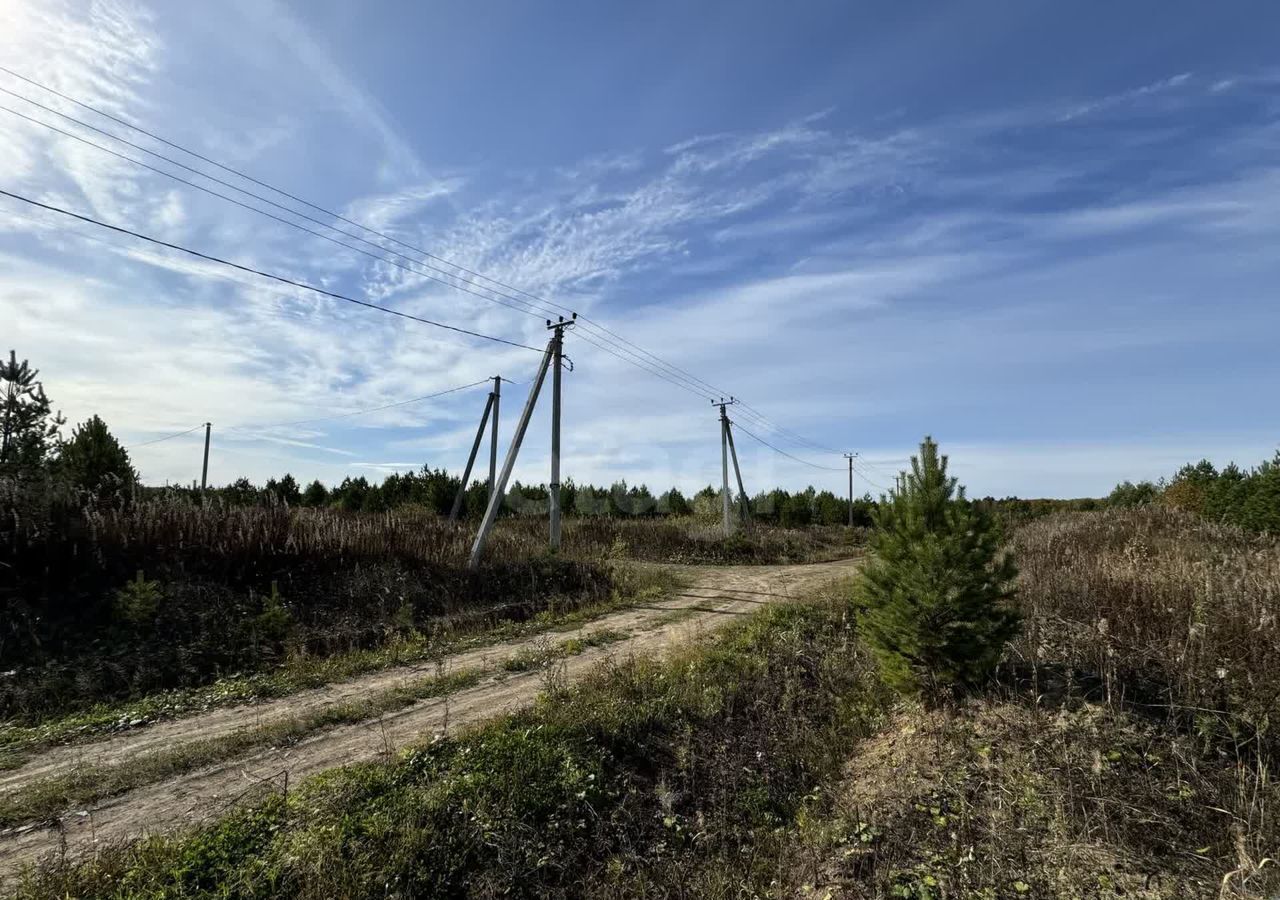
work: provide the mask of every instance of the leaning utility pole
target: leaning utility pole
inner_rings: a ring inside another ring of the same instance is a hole
[[[449,517],[449,521],[457,521],[468,487],[470,475],[489,419],[492,413],[492,443],[490,457],[489,498],[493,494],[496,464],[498,411],[498,401],[501,380],[500,376],[494,376],[494,390],[489,393],[475,437]]]
[[[498,440],[498,428],[502,377],[494,375],[494,388],[492,394],[491,435],[489,476],[488,483],[488,501],[491,501],[495,491],[497,468]]]
[[[856,453],[850,454],[843,454],[848,461],[848,524],[851,529],[854,524],[854,479],[853,460],[857,455]]]
[[[546,323],[555,332],[548,344],[515,430],[507,455],[495,484],[469,558],[468,567],[474,570],[478,565],[489,534],[493,527],[538,397],[553,358],[558,362],[562,357],[562,333],[564,328],[573,324],[572,320],[562,321],[556,324]],[[553,478],[557,484],[553,494],[556,511],[558,515],[558,446],[558,407],[553,412]],[[558,538],[558,518],[554,535]]]
[[[739,492],[740,516],[743,525],[749,525],[750,521],[749,507],[734,443],[732,427],[732,420],[727,420],[727,426],[725,432],[728,439],[728,447],[735,474]]]
[[[205,426],[206,432],[204,446],[202,471],[201,486],[201,492],[204,493],[207,487],[207,478],[211,433],[211,423],[206,421]]]
[[[728,537],[732,534],[731,501],[729,482],[729,422],[726,412],[726,407],[735,403],[735,398],[731,397],[726,401],[722,396],[719,402],[713,400],[711,404],[719,407],[720,415],[722,455],[722,515],[724,536]]]
[[[560,453],[561,427],[561,389],[563,350],[563,331],[574,324],[574,320],[566,320],[561,315],[557,323],[547,322],[547,328],[554,331],[551,343],[553,361],[552,422],[551,429],[551,475],[549,487],[549,515],[550,527],[549,540],[551,549],[556,550],[560,548],[561,538]]]

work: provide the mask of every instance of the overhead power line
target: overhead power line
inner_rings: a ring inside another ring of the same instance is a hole
[[[554,313],[522,299],[422,262],[346,231],[191,167],[0,86],[0,91],[17,97],[40,108],[202,177],[364,244],[381,252],[372,252],[257,207],[41,120],[0,104],[0,109],[29,122],[152,172],[305,233],[421,277],[535,318],[543,318]],[[700,389],[688,387],[695,382],[689,378],[677,378],[649,363],[637,353],[619,346],[619,342],[584,334],[586,342],[624,361],[703,398],[707,395]],[[408,261],[410,266],[380,254],[389,253]],[[463,283],[457,284],[444,278],[451,278]],[[550,304],[563,309],[569,309],[558,304]],[[411,266],[420,266],[429,272]]]
[[[481,385],[491,385],[491,379],[485,379],[423,396],[350,412],[295,421],[232,426],[227,430],[251,430],[297,426],[360,416],[399,407],[407,406],[461,391]]]
[[[413,258],[382,243],[375,242],[169,157],[4,87],[0,90],[57,116],[192,173],[379,251],[372,253],[230,197],[6,107],[1,107],[16,115],[219,198],[344,247],[479,298],[536,317],[546,317],[551,309],[571,313],[571,308],[466,267],[345,216],[200,153],[141,126],[6,67],[0,66],[1,72],[211,166],[345,224],[453,269],[448,271]],[[703,399],[730,393],[694,375],[618,334],[590,317],[579,316],[579,338],[621,360]],[[745,414],[758,424],[794,442],[824,452],[841,453],[806,438],[767,419],[759,411],[747,406]],[[454,283],[384,257],[384,252],[461,283]]]
[[[36,207],[173,250],[207,261],[325,296],[406,319],[497,343],[541,353],[542,349],[499,337],[439,322],[367,301],[362,300],[198,251],[59,207],[41,202],[0,188],[0,194]]]
[[[882,484],[869,476],[865,470],[855,465],[855,471],[861,479],[882,491],[887,493],[890,489],[886,487]]]
[[[408,272],[452,288],[536,317],[540,317],[526,309],[514,306],[499,299],[478,293],[465,286],[459,285],[395,261],[320,232],[298,223],[258,208],[217,191],[142,161],[116,151],[83,137],[0,104],[0,109],[18,117],[122,160],[185,185],[249,211],[263,216],[354,252],[362,254],[380,262],[384,262]],[[296,215],[301,215],[271,201],[216,179],[211,179]],[[190,168],[165,157],[160,158],[184,168]],[[318,220],[310,219],[326,227],[332,227]],[[436,269],[449,277],[456,277]],[[348,234],[339,229],[339,234]],[[145,148],[137,148],[147,152]],[[370,246],[379,247],[375,243]],[[0,86],[0,91],[6,90]]]
[[[6,88],[0,90],[44,110],[224,186],[378,249],[519,304],[527,314],[543,317],[551,310],[572,311],[569,307],[546,299],[443,258],[344,216],[187,148],[137,125],[0,65],[0,71],[173,148],[324,214],[486,282],[528,298],[533,302],[426,264],[379,244],[370,241],[142,146]],[[671,383],[682,382],[702,399],[719,390],[586,317],[580,317],[581,323],[597,333],[583,338],[596,347]],[[213,195],[313,234],[309,229],[250,206],[68,132],[5,107],[11,113]],[[448,282],[443,283],[479,297],[512,308],[510,304]],[[440,280],[417,270],[411,271],[433,280]],[[374,258],[396,265],[383,257]]]
[[[829,471],[844,471],[844,468],[826,466],[806,460],[791,454],[766,441],[745,428],[740,423],[734,422],[738,429],[759,443],[779,454],[800,463],[811,467],[817,469]]]
[[[124,449],[134,449],[166,441],[192,433],[200,428],[204,427],[204,422],[186,430],[154,439],[138,443],[124,446]]]

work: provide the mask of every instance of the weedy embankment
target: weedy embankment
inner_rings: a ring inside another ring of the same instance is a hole
[[[763,609],[716,640],[685,649],[663,664],[641,657],[611,663],[590,679],[568,688],[548,669],[545,699],[533,709],[412,751],[393,763],[368,764],[334,771],[186,835],[111,849],[78,866],[54,865],[28,879],[19,896],[387,896],[476,895],[552,896],[665,893],[684,885],[718,886],[777,878],[774,855],[760,851],[806,807],[816,784],[838,772],[843,747],[874,729],[880,706],[878,691],[853,640],[847,602],[838,597],[816,605],[785,605]]]

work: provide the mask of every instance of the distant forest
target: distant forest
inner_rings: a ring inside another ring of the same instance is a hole
[[[347,478],[332,487],[315,480],[304,486],[290,473],[258,485],[243,477],[203,493],[190,487],[143,487],[129,454],[99,416],[93,416],[63,436],[64,419],[55,412],[35,369],[11,351],[9,360],[0,364],[0,478],[45,481],[75,490],[93,504],[124,503],[139,497],[188,495],[195,502],[219,501],[233,507],[272,504],[363,512],[379,512],[409,506],[448,516],[461,483],[458,476],[426,464],[416,472],[390,474],[379,484],[363,476]],[[1161,503],[1253,531],[1280,532],[1280,453],[1248,471],[1232,463],[1220,470],[1208,461],[1186,465],[1169,479],[1119,484],[1106,499],[1036,500],[983,498],[973,501],[1000,512],[1005,519],[1022,520],[1061,509],[1086,510],[1108,505],[1125,507]],[[655,495],[648,486],[619,481],[607,487],[577,483],[567,478],[561,488],[562,510],[568,516],[657,517],[689,515],[713,520],[721,514],[721,491],[710,484],[688,497],[675,487]],[[850,521],[849,498],[811,486],[798,492],[775,488],[749,497],[750,514],[755,520],[784,527],[846,524]],[[547,513],[548,486],[516,483],[511,484],[504,499],[503,515],[538,515]],[[467,487],[460,515],[468,520],[480,517],[487,500],[487,484],[477,479]],[[853,500],[852,525],[870,527],[877,500],[868,492]]]

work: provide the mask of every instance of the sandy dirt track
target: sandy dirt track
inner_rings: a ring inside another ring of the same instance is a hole
[[[443,671],[487,670],[479,683],[446,696],[422,701],[376,719],[318,732],[290,746],[258,750],[108,799],[93,807],[64,814],[58,822],[31,825],[0,832],[0,880],[8,881],[24,867],[61,853],[79,859],[100,847],[152,833],[168,831],[218,816],[241,798],[290,784],[327,769],[383,756],[442,732],[505,713],[531,703],[546,683],[541,671],[503,674],[499,663],[519,652],[606,630],[630,633],[628,639],[587,650],[558,662],[558,671],[572,681],[606,658],[656,652],[767,603],[790,600],[856,567],[855,560],[810,565],[692,568],[689,586],[656,602],[601,616],[576,630],[494,644],[445,657]],[[222,709],[156,724],[89,743],[50,749],[17,769],[0,774],[0,795],[86,764],[115,764],[141,754],[162,751],[353,701],[439,673],[440,664],[426,662],[379,671],[359,678],[265,702]],[[689,613],[678,621],[664,621],[683,609]]]

